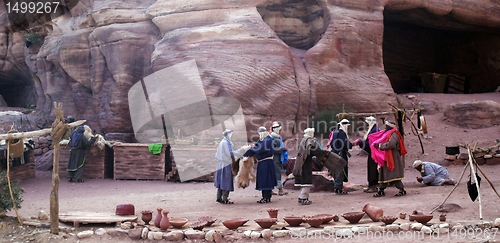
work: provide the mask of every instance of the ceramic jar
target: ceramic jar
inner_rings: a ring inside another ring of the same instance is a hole
[[[446,214],[442,214],[439,216],[439,220],[442,222],[446,221]]]
[[[162,213],[163,209],[161,208],[157,208],[158,213],[154,221],[154,225],[159,228],[160,228],[160,224],[162,217]]]
[[[163,214],[162,218],[160,222],[160,229],[164,231],[168,230],[168,229],[170,226],[169,217],[168,219],[168,214],[169,212],[165,210],[163,210],[162,213]]]
[[[280,209],[275,208],[271,208],[267,210],[268,214],[269,214],[270,218],[277,218],[278,214],[278,210]]]
[[[142,214],[141,219],[145,222],[145,226],[146,224],[147,226],[152,219],[152,211],[149,210],[145,210],[141,212]]]
[[[363,210],[362,211],[366,213],[374,222],[378,222],[380,217],[383,216],[383,210],[379,207],[373,206],[369,204],[366,204],[363,208]]]

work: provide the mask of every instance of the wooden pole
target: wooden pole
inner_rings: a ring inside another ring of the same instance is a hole
[[[480,168],[477,164],[476,162],[476,164],[477,168],[485,178],[496,194],[500,199],[500,196],[496,189],[492,183],[487,177],[486,175]]]
[[[47,128],[45,129],[28,132],[23,132],[4,134],[0,134],[0,140],[9,140],[26,138],[40,136],[48,134],[50,134],[52,130],[52,128]],[[72,123],[66,124],[69,128],[75,127],[83,124],[87,121],[85,120],[80,120]]]
[[[16,213],[17,218],[20,226],[22,226],[23,225],[18,212],[12,189],[10,181],[10,156],[9,141],[7,140],[7,162],[7,170],[6,174],[8,185],[9,190],[14,209]]]
[[[483,219],[482,214],[482,206],[481,197],[478,180],[477,181],[476,171],[475,171],[472,159],[472,153],[470,147],[468,147],[469,161],[469,162],[476,186],[478,194],[479,209],[479,213],[480,219],[481,221]]]
[[[466,170],[469,165],[468,162],[464,167],[464,168],[459,179],[453,188],[447,196],[443,201],[443,202],[434,208],[430,213],[431,214],[445,203],[447,200],[458,186],[463,177],[464,174]]]
[[[69,126],[65,123],[62,108],[62,104],[54,102],[55,114],[55,119],[53,123],[52,122],[51,133],[53,149],[53,159],[52,182],[52,189],[50,197],[50,232],[54,234],[59,234],[59,205],[58,194],[60,178],[59,177],[59,163],[60,141],[69,131]]]

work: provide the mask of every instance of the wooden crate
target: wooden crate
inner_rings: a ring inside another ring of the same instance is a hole
[[[84,178],[98,179],[113,178],[113,150],[108,146],[103,150],[96,150],[100,152],[95,155],[91,153],[89,149],[87,149],[85,154],[86,158],[86,163],[84,171]],[[59,156],[59,177],[62,179],[66,178],[68,174],[67,169],[68,163],[70,156],[70,146],[61,146]]]
[[[116,143],[113,145],[114,155],[114,180],[124,179],[147,180],[165,180],[165,146],[163,146],[161,154],[156,155],[152,154],[148,149],[149,144],[133,143]]]
[[[25,164],[15,165],[9,168],[10,175],[9,175],[11,180],[21,180],[29,178],[34,178],[35,176],[35,169],[34,154],[32,150],[27,150],[29,151],[24,152],[24,158]],[[0,171],[4,171],[5,170],[3,165],[1,166],[0,167]],[[3,164],[6,161],[2,161]]]

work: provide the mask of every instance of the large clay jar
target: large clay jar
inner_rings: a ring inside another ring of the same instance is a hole
[[[374,222],[378,222],[381,216],[383,216],[383,210],[380,208],[375,206],[369,205],[371,204],[366,204],[363,208],[363,210],[362,211],[366,213]]]
[[[160,223],[162,219],[162,213],[163,209],[161,208],[157,208],[158,213],[154,221],[154,225],[159,228],[160,228]]]
[[[162,211],[163,216],[160,222],[160,229],[164,231],[168,230],[168,229],[170,226],[169,217],[168,219],[168,214],[169,212],[165,210]]]

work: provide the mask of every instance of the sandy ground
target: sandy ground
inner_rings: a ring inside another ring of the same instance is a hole
[[[387,189],[385,197],[377,198],[360,190],[352,192],[348,195],[337,195],[330,192],[311,193],[310,199],[314,202],[308,207],[297,204],[298,191],[291,191],[285,196],[273,196],[271,204],[261,204],[255,203],[260,197],[260,192],[253,189],[255,184],[245,189],[236,189],[229,197],[236,203],[232,205],[223,205],[215,203],[216,190],[212,183],[177,183],[161,181],[142,181],[99,179],[89,179],[82,183],[72,183],[62,180],[59,189],[60,213],[76,211],[98,212],[113,214],[117,205],[129,203],[135,205],[135,212],[139,215],[142,210],[151,210],[155,211],[159,207],[169,210],[169,217],[184,217],[193,222],[202,216],[213,216],[219,219],[212,228],[227,231],[220,221],[236,217],[244,217],[250,220],[241,230],[259,228],[253,219],[268,217],[267,208],[279,208],[278,220],[285,226],[281,217],[288,215],[311,215],[325,213],[340,215],[345,212],[360,211],[366,203],[383,208],[385,215],[397,216],[401,212],[411,213],[414,209],[428,213],[445,199],[453,187],[428,187],[416,182],[415,177],[420,174],[410,166],[415,159],[442,163],[445,153],[445,146],[460,144],[473,144],[477,142],[479,147],[488,147],[494,145],[500,134],[500,127],[496,126],[482,129],[464,129],[448,123],[442,115],[442,111],[448,104],[461,101],[484,100],[493,100],[500,103],[500,93],[472,95],[418,94],[412,101],[416,103],[423,102],[431,114],[425,113],[429,131],[423,140],[425,154],[421,153],[420,146],[417,137],[408,134],[405,140],[409,153],[406,157],[406,163],[404,184],[408,194],[403,197],[394,197],[398,190],[392,186]],[[19,212],[22,218],[36,217],[41,209],[48,213],[50,209],[51,174],[46,172],[37,172],[37,177],[25,180],[19,184],[27,191],[23,196],[24,201]],[[447,222],[452,223],[473,224],[481,222],[478,201],[472,203],[466,189],[468,170],[462,181],[446,202],[461,205],[462,211],[447,213]],[[500,216],[498,203],[500,200],[483,176],[481,187],[482,213],[482,221],[493,221]],[[354,148],[349,163],[350,183],[357,184],[359,189],[366,184],[366,155],[360,153],[359,148]],[[426,242],[437,240],[444,242],[467,242],[471,241],[451,234],[437,239],[413,240],[393,238],[369,238],[365,236],[355,239],[336,240],[342,242],[363,242],[367,240],[385,242]],[[496,188],[500,189],[500,179],[497,175],[500,165],[482,165],[481,168]],[[465,166],[452,164],[446,166],[454,180],[458,180]],[[119,239],[100,238],[96,236],[90,239],[84,239],[79,242],[97,242],[101,241],[114,242]],[[306,239],[294,239],[286,238],[272,240],[276,242],[306,241]],[[359,222],[363,225],[375,224],[366,216]],[[330,225],[349,225],[342,217],[340,221]],[[438,222],[439,212],[434,212],[432,222]],[[314,239],[319,242],[332,242],[332,239]],[[79,229],[96,228],[92,225],[85,225]],[[7,216],[14,217],[16,212],[10,211]],[[406,223],[410,221],[398,219],[397,223]],[[500,233],[489,242],[500,239]],[[0,242],[11,242],[4,239],[0,238]],[[113,227],[111,224],[98,227]],[[120,239],[122,243],[128,239]],[[357,139],[352,135],[351,140]]]

